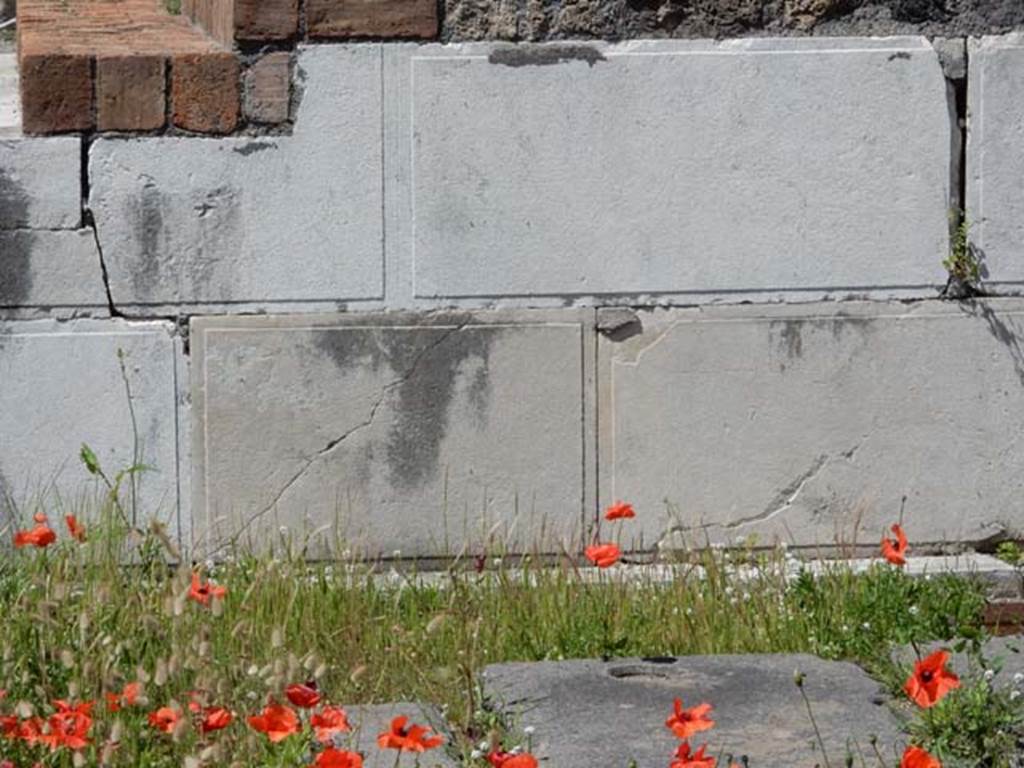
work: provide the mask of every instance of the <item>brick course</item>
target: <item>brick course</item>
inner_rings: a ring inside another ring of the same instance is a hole
[[[307,0],[306,10],[308,35],[312,38],[371,37],[431,38],[437,35],[438,28],[437,7],[435,0]]]

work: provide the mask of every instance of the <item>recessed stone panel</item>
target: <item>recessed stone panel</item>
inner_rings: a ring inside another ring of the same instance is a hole
[[[557,314],[454,314],[243,318],[199,318],[192,321],[193,489],[199,550],[237,539],[262,548],[277,540],[279,528],[296,542],[313,533],[315,552],[328,545],[375,555],[440,556],[505,547],[519,551],[579,534],[586,503],[592,504],[588,404],[591,376],[592,333],[580,313]]]
[[[109,315],[109,306],[103,282],[101,262],[92,229],[57,231],[20,229],[8,231],[0,230],[0,318],[22,318],[37,315],[56,316]]]
[[[855,303],[646,312],[599,343],[602,505],[623,498],[637,507],[638,519],[623,530],[627,540],[647,546],[660,542],[671,547],[748,539],[829,546],[841,541],[878,542],[885,527],[901,518],[914,544],[978,540],[1024,530],[1020,501],[1024,480],[1024,303],[1012,299],[972,303]]]
[[[78,459],[82,443],[90,445],[110,477],[137,462],[152,468],[138,475],[134,507],[141,527],[154,516],[168,523],[176,536],[179,524],[177,429],[177,344],[171,323],[131,323],[115,320],[79,320],[0,323],[0,461],[0,528],[12,522],[9,501],[25,513],[41,500],[57,521],[62,511],[74,511],[87,518],[98,511],[103,491],[98,481],[89,475]],[[130,515],[133,507],[131,486],[126,480],[121,499]],[[125,376],[121,372],[119,353],[123,353]],[[125,378],[132,398],[129,404]]]
[[[81,226],[81,140],[76,137],[61,138],[0,138],[0,230],[27,228],[52,229],[71,229]]]
[[[416,297],[557,296],[628,295],[648,304],[657,295],[917,295],[945,282],[941,260],[947,249],[954,129],[946,85],[936,52],[925,39],[783,39],[708,41],[427,46],[409,53],[411,113],[411,253]]]

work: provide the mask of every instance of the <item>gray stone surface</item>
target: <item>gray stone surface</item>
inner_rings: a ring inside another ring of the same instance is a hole
[[[936,51],[922,38],[831,40],[814,39],[593,43],[517,47],[476,44],[411,48],[386,85],[399,97],[407,88],[413,141],[409,172],[388,175],[409,186],[410,231],[388,239],[408,251],[415,296],[421,299],[621,295],[641,304],[678,297],[740,298],[931,294],[946,278],[939,262],[947,250],[953,129],[945,82]],[[407,136],[403,119],[385,124]]]
[[[560,313],[461,313],[220,318],[196,318],[191,325],[195,538],[201,550],[235,537],[263,548],[284,524],[296,542],[315,531],[312,552],[333,544],[374,556],[399,550],[403,556],[444,555],[503,542],[516,549],[557,548],[555,542],[579,531],[585,509],[592,508],[593,335],[585,313],[569,311]]]
[[[623,532],[637,543],[732,542],[755,534],[763,544],[775,539],[803,545],[831,545],[837,538],[873,543],[900,514],[901,500],[906,495],[904,526],[913,543],[980,540],[1024,529],[1018,501],[1024,488],[1024,302],[1006,299],[975,303],[860,303],[654,311],[638,315],[642,325],[617,341],[602,336],[599,347],[601,504],[624,498],[633,503],[639,516]]]
[[[16,54],[12,52],[4,52],[4,44],[0,40],[0,137],[20,134],[21,123],[20,112],[20,101],[16,58]]]
[[[966,648],[958,652],[954,644],[938,642],[929,643],[919,648],[921,658],[939,650],[947,650],[950,654],[949,668],[963,680],[972,681],[984,676],[987,669],[993,670],[992,684],[997,687],[1010,686],[1024,689],[1024,677],[1019,684],[1014,678],[1019,674],[1024,675],[1024,636],[1010,636],[987,638],[982,645],[982,659],[978,659]],[[904,666],[908,674],[912,671],[914,663],[918,657],[918,653],[910,646],[897,649],[893,654],[893,659]]]
[[[139,434],[139,458],[154,469],[139,476],[137,500],[141,524],[154,515],[169,522],[175,533],[178,527],[177,389],[179,348],[171,324],[159,322],[132,323],[116,320],[79,320],[68,322],[45,321],[0,323],[0,436],[0,499],[11,499],[19,508],[44,498],[54,518],[62,510],[77,510],[85,517],[100,489],[80,464],[78,456],[82,442],[90,445],[107,471],[113,473],[133,463],[133,429],[117,352],[123,349]],[[10,523],[10,509],[0,510],[0,529]],[[127,504],[131,493],[122,496]]]
[[[805,688],[833,764],[842,764],[848,740],[855,739],[866,752],[871,734],[877,736],[883,749],[902,742],[898,722],[886,706],[880,686],[860,669],[848,663],[828,662],[807,655],[725,655],[655,660],[625,659],[604,662],[591,660],[493,665],[484,670],[485,693],[493,707],[512,717],[516,728],[533,727],[533,750],[543,764],[565,768],[589,768],[596,765],[625,766],[633,758],[641,768],[666,765],[678,741],[664,725],[677,696],[687,708],[706,701],[714,706],[715,727],[690,739],[693,746],[707,742],[710,754],[747,755],[757,768],[786,768],[820,761],[820,750],[812,753],[809,743],[815,736],[793,678],[796,668],[806,673]]]
[[[109,316],[109,307],[102,276],[102,269],[92,230],[0,230],[0,319],[27,318],[38,316]]]
[[[340,302],[380,298],[383,292],[381,101],[381,51],[379,45],[325,46],[300,49],[296,77],[304,90],[293,136],[217,139],[181,138],[97,139],[90,151],[91,207],[95,215],[116,306],[131,314],[224,308],[236,311],[255,308],[280,310],[304,301],[304,309],[336,309]]]
[[[33,138],[0,138],[0,230],[23,228],[54,229],[73,229],[81,226],[81,140],[75,137]]]
[[[983,265],[986,288],[990,291],[1005,293],[1020,293],[1024,288],[1024,260],[1020,257],[1024,246],[1024,189],[1019,182],[1024,172],[1024,143],[1021,139],[1021,124],[1024,119],[1024,35],[1016,34],[1004,37],[990,37],[970,41],[968,148],[967,157],[967,216],[972,225],[969,236]]]
[[[410,722],[429,726],[437,733],[446,737],[446,746],[453,741],[441,714],[433,706],[410,702],[398,702],[385,704],[344,707],[352,727],[352,732],[343,748],[363,753],[365,757],[363,764],[365,768],[393,768],[395,761],[395,752],[380,750],[376,742],[377,735],[388,730],[392,719],[397,716],[404,715],[410,718]],[[445,747],[439,747],[420,755],[418,764],[419,768],[453,768],[459,764],[447,754]],[[415,760],[414,756],[407,755],[402,758],[400,766],[412,766]]]

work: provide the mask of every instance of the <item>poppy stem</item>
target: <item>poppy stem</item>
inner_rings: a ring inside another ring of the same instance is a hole
[[[826,768],[831,768],[825,745],[818,726],[814,717],[812,708],[808,697],[802,684],[798,684],[798,688],[805,704],[811,724],[815,733],[816,739],[821,749],[824,762]]]

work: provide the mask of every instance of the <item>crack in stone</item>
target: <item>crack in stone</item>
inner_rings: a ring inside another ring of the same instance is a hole
[[[305,463],[280,489],[268,504],[247,519],[228,542],[233,543],[256,522],[275,507],[288,491],[306,475],[313,465],[331,453],[354,434],[372,425],[379,410],[392,390],[402,385],[416,374],[421,364],[431,352],[440,347],[454,335],[466,328],[469,320],[462,322],[442,335],[439,339],[425,347],[415,358],[406,372],[383,386],[378,397],[371,406],[366,418],[337,437],[332,439],[312,456]]]
[[[808,482],[818,474],[828,462],[830,457],[826,454],[821,454],[811,465],[807,470],[799,475],[789,484],[779,491],[763,512],[725,524],[724,528],[731,530],[743,526],[766,521],[789,509]],[[850,453],[857,449],[853,448]]]

